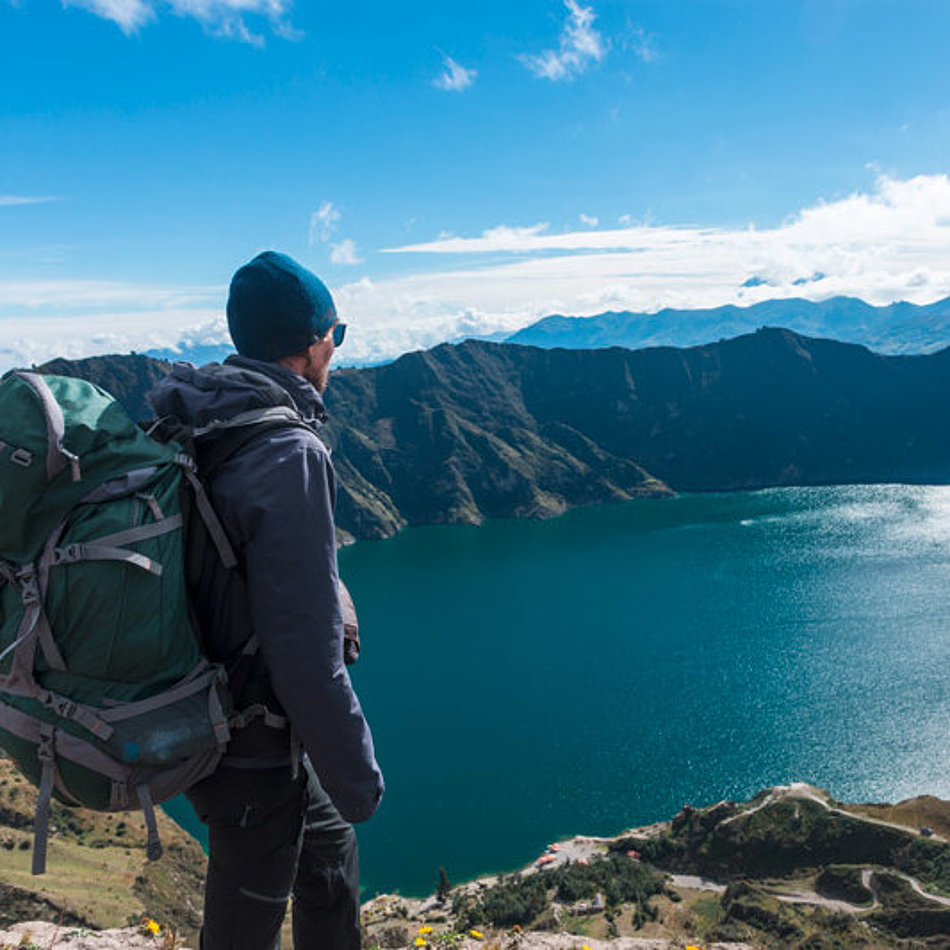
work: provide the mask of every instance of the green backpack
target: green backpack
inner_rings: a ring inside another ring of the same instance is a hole
[[[161,856],[153,805],[172,797],[215,770],[229,736],[230,703],[225,672],[207,660],[190,613],[183,552],[189,505],[199,510],[227,566],[234,566],[232,553],[197,479],[193,460],[175,443],[161,444],[140,429],[113,398],[91,383],[71,378],[13,371],[0,382],[0,745],[39,789],[32,873],[44,872],[51,799],[104,811],[143,809],[149,833],[148,857]]]

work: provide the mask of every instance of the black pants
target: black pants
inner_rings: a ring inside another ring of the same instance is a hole
[[[356,840],[353,828],[340,817],[306,759],[296,780],[288,768],[254,770],[222,767],[187,793],[199,817],[209,828],[209,869],[206,885],[201,950],[279,950],[280,930],[289,897],[293,895],[293,930],[295,950],[360,950],[359,883]]]

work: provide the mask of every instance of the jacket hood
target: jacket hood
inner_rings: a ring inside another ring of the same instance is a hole
[[[241,356],[231,356],[222,364],[213,363],[199,368],[189,363],[175,363],[168,375],[146,396],[158,418],[173,417],[190,426],[205,426],[216,420],[228,419],[240,413],[256,409],[283,406],[296,410],[307,424],[315,428],[327,421],[327,415],[321,396],[307,380],[281,365]]]

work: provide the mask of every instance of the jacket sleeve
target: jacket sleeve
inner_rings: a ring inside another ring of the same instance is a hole
[[[333,518],[334,476],[328,453],[314,435],[289,429],[249,447],[242,460],[240,532],[244,548],[250,618],[275,691],[332,802],[345,820],[356,823],[368,819],[376,810],[385,786],[376,761],[371,734],[344,664],[342,614],[339,600],[336,543]]]

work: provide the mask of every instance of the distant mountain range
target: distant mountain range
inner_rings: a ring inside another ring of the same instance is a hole
[[[877,308],[857,298],[835,297],[818,303],[802,299],[773,299],[747,307],[727,306],[711,309],[665,309],[655,313],[609,312],[590,317],[548,316],[513,334],[499,333],[474,337],[481,340],[553,348],[591,349],[615,346],[636,349],[652,346],[694,346],[716,342],[767,327],[784,327],[804,335],[866,345],[873,350],[889,354],[933,352],[950,344],[950,297],[922,307],[904,301]],[[183,342],[178,347],[147,350],[144,355],[169,362],[186,361],[197,365],[222,361],[235,350],[229,343]],[[346,365],[362,366],[367,364],[359,362]],[[745,285],[756,286],[753,279]]]
[[[723,342],[686,349],[551,350],[474,341],[408,354],[385,366],[334,371],[326,397],[331,420],[326,432],[340,480],[337,525],[352,538],[385,538],[408,524],[478,523],[486,517],[545,517],[572,507],[682,491],[746,490],[773,486],[890,482],[950,484],[950,348],[925,356],[882,356],[860,346],[804,337],[787,330],[768,329]],[[116,356],[76,362],[56,361],[43,369],[100,380],[140,418],[145,411],[144,394],[168,365],[140,356]]]
[[[588,349],[615,346],[637,349],[649,346],[696,346],[730,338],[765,327],[783,327],[808,336],[823,337],[865,345],[876,351],[895,354],[932,352],[950,345],[950,297],[922,307],[904,301],[877,308],[856,298],[836,297],[820,302],[797,299],[772,299],[748,307],[726,306],[711,309],[685,310],[665,309],[656,313],[610,312],[588,317],[548,316],[506,338],[506,342],[550,348]]]

